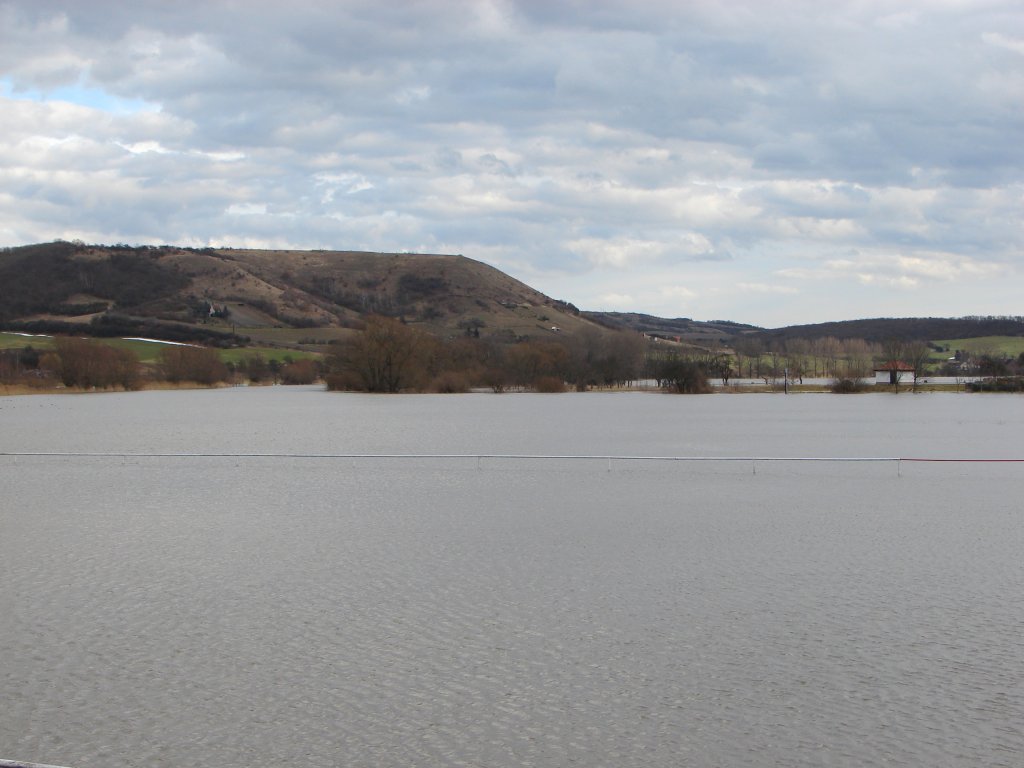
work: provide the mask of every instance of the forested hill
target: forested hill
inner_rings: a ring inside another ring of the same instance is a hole
[[[797,338],[812,339],[831,337],[839,339],[862,339],[872,342],[882,342],[890,339],[913,340],[955,339],[994,336],[1024,336],[1024,317],[973,316],[958,318],[878,318],[792,326],[762,331],[759,335],[763,338],[784,340]]]

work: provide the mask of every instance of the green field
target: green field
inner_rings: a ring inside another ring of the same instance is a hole
[[[988,353],[1005,355],[1014,358],[1024,353],[1024,337],[1006,336],[990,336],[973,338],[941,340],[936,340],[931,343],[950,349],[946,357],[952,356],[957,349],[973,353],[982,354]]]
[[[296,350],[264,347],[246,347],[220,350],[220,358],[225,362],[235,363],[258,354],[267,361],[276,360],[282,362],[287,358],[294,360],[319,357],[314,353]],[[144,363],[155,363],[159,358],[160,353],[167,345],[159,342],[112,338],[97,338],[96,341],[115,347],[132,351]],[[27,336],[6,332],[0,332],[0,349],[18,349],[31,346],[37,349],[50,349],[53,345],[52,336]]]
[[[49,348],[52,344],[52,337],[48,336],[26,336],[18,334],[6,332],[0,332],[0,349],[19,349],[29,346],[36,348]]]

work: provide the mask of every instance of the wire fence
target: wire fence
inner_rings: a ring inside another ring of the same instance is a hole
[[[657,462],[700,463],[749,463],[753,474],[757,473],[757,464],[814,462],[821,463],[887,463],[896,465],[898,475],[902,475],[902,463],[1019,464],[1024,463],[1024,459],[1008,458],[944,458],[876,456],[858,457],[782,456],[679,456],[657,455],[472,453],[372,453],[234,452],[99,452],[77,451],[3,451],[0,456],[14,458],[87,458],[120,459],[124,464],[130,459],[238,459],[349,460],[475,460],[478,469],[482,469],[484,460],[527,461],[571,461],[604,462],[610,472],[616,463]]]

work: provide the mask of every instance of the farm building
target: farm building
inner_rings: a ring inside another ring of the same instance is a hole
[[[875,384],[895,385],[901,382],[912,381],[914,377],[914,367],[902,361],[889,361],[883,365],[874,369]]]

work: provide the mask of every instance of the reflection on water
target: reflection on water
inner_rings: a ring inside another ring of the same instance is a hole
[[[1024,749],[1024,587],[1021,465],[912,464],[831,464],[703,464],[523,461],[393,460],[0,457],[0,615],[0,756],[78,766],[248,766],[269,761],[306,765],[755,765],[1018,765]],[[1023,400],[1010,396],[749,396],[671,397],[655,395],[366,397],[279,389],[0,399],[0,451],[490,453],[592,453],[682,455],[912,455],[1010,458],[1016,450]]]

